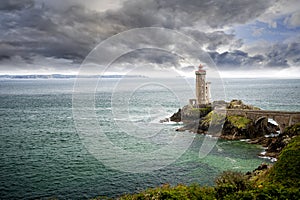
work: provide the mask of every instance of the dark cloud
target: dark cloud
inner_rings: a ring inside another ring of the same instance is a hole
[[[236,50],[232,52],[216,53],[218,52],[210,52],[210,55],[218,67],[223,68],[231,69],[234,68],[247,68],[258,67],[263,66],[266,61],[265,57],[261,55],[250,56],[246,53],[242,51]]]
[[[293,42],[293,43],[286,44],[282,44],[282,43],[274,45],[270,48],[270,52],[267,53],[267,55],[268,61],[267,66],[276,67],[298,66],[300,65],[300,43]]]
[[[10,36],[3,38],[2,43],[10,49],[3,48],[2,52],[8,52],[6,56],[13,54],[17,54],[23,57],[27,54],[70,59],[76,62],[81,62],[95,44],[108,37],[122,31],[137,27],[141,27],[156,26],[170,28],[178,28],[190,26],[199,22],[210,26],[213,20],[209,19],[212,15],[218,16],[223,15],[224,11],[220,8],[230,7],[235,10],[240,7],[245,6],[245,3],[236,3],[229,1],[224,4],[211,2],[189,1],[177,0],[176,2],[151,0],[149,1],[127,1],[122,8],[118,10],[99,13],[87,9],[82,5],[71,5],[67,9],[62,11],[56,10],[43,6],[32,6],[32,1],[12,1],[2,4],[2,9],[11,9],[13,5],[16,8],[23,9],[11,14],[7,14],[1,21],[1,26],[2,30],[7,30]],[[208,49],[215,50],[218,46],[233,43],[239,44],[237,41],[232,42],[231,40],[235,40],[233,34],[226,34],[220,31],[209,34],[195,30],[189,32],[195,39],[208,44]],[[224,15],[218,21],[218,26],[222,26],[230,22],[234,23],[234,17],[239,23],[244,18],[245,12],[240,12],[239,15],[232,15],[231,20],[224,20]],[[259,14],[264,6],[258,8],[251,6],[252,13]],[[247,16],[248,20],[252,16]]]
[[[20,10],[26,8],[32,7],[34,5],[34,1],[32,0],[2,0],[0,3],[0,11],[5,11]]]
[[[122,8],[116,11],[108,12],[106,14],[106,18],[116,23],[121,24],[126,27],[141,27],[156,26],[174,29],[180,29],[183,27],[190,27],[200,25],[207,27],[215,28],[233,25],[233,24],[242,23],[252,20],[260,15],[271,5],[272,1],[266,0],[247,0],[239,1],[231,0],[223,1],[209,0],[205,1],[193,0],[149,0],[145,1],[137,0],[131,0],[125,2]]]
[[[11,56],[7,55],[0,55],[0,61],[6,59],[7,59],[7,60],[11,58]]]
[[[287,66],[292,64],[299,65],[299,44],[295,43],[288,45],[281,44],[270,49],[263,55],[249,56],[246,52],[235,50],[240,48],[243,44],[241,39],[237,39],[234,34],[219,29],[245,23],[255,19],[266,11],[273,2],[268,0],[245,0],[241,1],[231,0],[224,1],[210,0],[149,0],[145,1],[139,0],[126,1],[117,9],[100,12],[89,9],[93,5],[89,2],[89,8],[85,6],[83,1],[64,1],[60,7],[58,1],[48,3],[42,0],[9,0],[0,2],[0,63],[11,61],[22,59],[25,63],[32,64],[36,57],[69,60],[74,63],[81,63],[90,51],[100,42],[113,35],[133,28],[146,27],[163,27],[177,30],[190,36],[200,43],[203,47],[211,52],[210,54],[218,66],[234,66],[243,67],[268,65],[269,66]],[[178,65],[178,57],[146,51],[141,51],[134,61],[145,62],[154,62],[161,64]],[[122,48],[129,44],[122,40],[120,46],[114,48]],[[163,47],[165,40],[161,37],[159,42]],[[225,48],[226,52],[218,53],[219,48]],[[129,58],[135,59],[132,53]]]
[[[210,55],[218,67],[225,68],[235,68],[239,67],[242,68],[265,67],[263,66],[270,67],[278,67],[282,68],[292,66],[300,66],[300,43],[293,42],[288,44],[278,43],[269,47],[265,55],[259,55],[250,56],[245,52],[237,50],[230,52],[219,53],[215,52],[210,52]]]
[[[5,56],[18,55],[24,58],[31,56],[40,55],[47,57],[66,58],[74,61],[75,62],[81,62],[97,41],[93,37],[93,32],[90,32],[84,21],[79,21],[78,12],[79,9],[85,10],[81,7],[72,7],[65,12],[67,13],[56,13],[43,8],[31,8],[18,11],[13,14],[7,14],[5,18],[0,19],[1,25],[0,24],[2,30],[6,30],[6,36],[2,37],[0,54]],[[59,19],[66,16],[70,17],[66,19]],[[75,17],[78,17],[76,21]]]
[[[218,47],[227,46],[234,49],[238,48],[242,46],[242,40],[240,39],[236,39],[234,34],[230,34],[226,33],[223,31],[216,31],[208,33],[202,32],[198,30],[192,29],[194,30],[189,30],[183,31],[183,32],[192,37],[201,44],[206,45],[207,45],[206,48],[208,50],[213,51],[217,50]]]

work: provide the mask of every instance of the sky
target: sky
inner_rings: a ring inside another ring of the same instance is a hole
[[[122,55],[113,62],[106,72],[121,74],[136,68],[132,66],[141,66],[146,72],[153,71],[164,72],[165,68],[175,69],[185,75],[192,75],[198,64],[196,60],[182,61],[196,50],[191,49],[180,55],[170,51],[173,42],[175,47],[187,45],[187,41],[182,37],[167,37],[171,30],[183,34],[198,43],[202,51],[210,57],[223,77],[263,77],[300,78],[300,0],[113,0],[63,0],[2,0],[0,4],[0,74],[78,74],[81,65],[95,49],[101,50],[101,43],[116,35],[120,36],[114,46],[108,46],[107,52],[130,49],[138,43],[140,48]],[[160,35],[150,30],[143,38],[138,35],[133,34],[135,41],[130,43],[130,36],[124,37],[122,32],[147,27],[166,28],[165,34]],[[142,48],[145,40],[150,43],[155,43],[160,49]],[[98,65],[102,64],[98,58]]]

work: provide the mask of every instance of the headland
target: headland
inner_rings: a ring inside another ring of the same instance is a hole
[[[162,122],[166,121],[183,122],[183,126],[177,129],[177,131],[187,131],[200,134],[207,134],[227,140],[244,140],[252,144],[260,144],[267,150],[261,156],[265,156],[277,158],[282,148],[286,146],[293,136],[285,129],[294,125],[300,123],[300,112],[299,112],[264,110],[255,106],[246,104],[241,100],[233,100],[230,102],[226,102],[222,100],[211,102],[210,95],[210,82],[206,82],[206,70],[204,70],[204,66],[200,64],[199,69],[195,71],[196,79],[195,87],[196,93],[196,99],[189,99],[188,104],[180,109],[169,118],[160,121]],[[270,123],[270,119],[276,123]]]

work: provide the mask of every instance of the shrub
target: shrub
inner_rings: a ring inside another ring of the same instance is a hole
[[[290,137],[297,136],[295,135],[300,135],[300,123],[296,123],[295,125],[286,127],[284,131],[284,134],[289,136]]]
[[[293,138],[286,148],[284,148],[280,155],[278,160],[273,167],[270,172],[269,177],[270,181],[274,183],[279,183],[287,187],[295,187],[299,188],[300,186],[300,173],[299,169],[300,165],[300,136],[296,136],[298,137]]]
[[[167,184],[157,188],[152,189],[148,189],[145,191],[138,194],[129,195],[125,195],[119,198],[119,199],[126,200],[143,200],[141,199],[149,200],[153,199],[158,200],[170,199],[177,200],[190,200],[188,199],[195,200],[210,200],[215,199],[215,192],[213,188],[207,187],[201,187],[197,184],[194,184],[190,186],[180,185],[174,186],[176,187],[171,187],[171,186]]]
[[[233,115],[235,116],[227,116],[228,121],[233,125],[238,128],[241,129],[243,129],[247,127],[247,125],[251,123],[251,120],[245,117],[241,116]]]
[[[241,172],[225,171],[218,177],[217,177],[215,181],[216,185],[215,187],[217,198],[220,199],[224,198],[226,195],[234,193],[240,191],[244,191],[248,189],[252,188],[252,186],[250,182],[245,175],[244,176]]]

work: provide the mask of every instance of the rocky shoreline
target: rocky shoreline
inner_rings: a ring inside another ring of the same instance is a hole
[[[269,157],[277,159],[281,151],[289,142],[292,138],[296,136],[299,131],[294,129],[299,129],[300,125],[296,124],[293,129],[290,127],[286,128],[282,133],[279,133],[279,127],[276,125],[269,122],[267,118],[256,122],[244,116],[234,115],[229,116],[223,113],[217,112],[218,108],[223,107],[227,109],[248,110],[260,110],[259,108],[249,105],[244,104],[241,100],[233,100],[230,102],[221,101],[195,108],[190,105],[186,105],[171,116],[168,120],[175,122],[183,122],[183,126],[175,130],[178,131],[188,131],[200,134],[209,134],[227,140],[246,140],[249,144],[260,144],[266,150],[258,156]],[[163,123],[165,120],[161,120]]]

